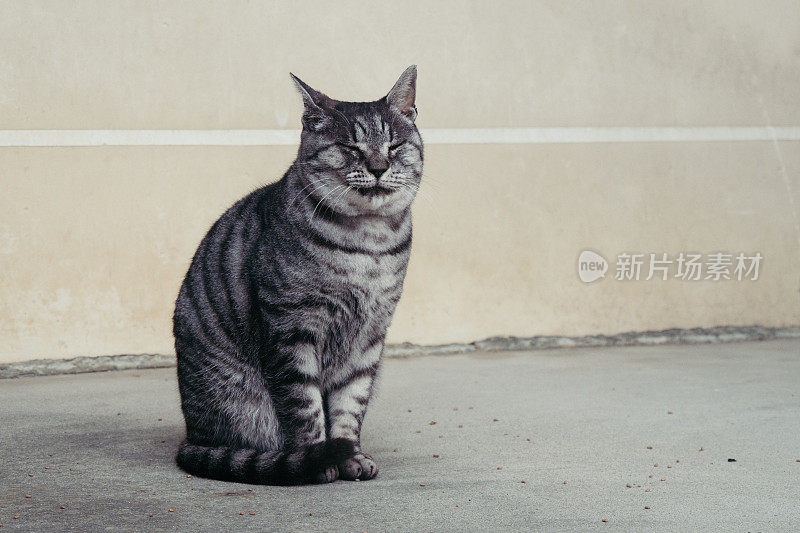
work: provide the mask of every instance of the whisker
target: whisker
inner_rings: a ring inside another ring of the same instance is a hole
[[[327,184],[328,183],[324,183],[315,188],[306,195],[303,199],[303,201],[304,201],[310,197],[315,193],[321,189],[323,189]]]
[[[326,199],[341,188],[345,186],[342,185],[338,185],[330,191],[321,199],[319,201],[312,212],[311,216],[309,219],[309,223],[312,221],[318,208],[324,201]]]
[[[291,201],[293,204],[300,195],[311,187],[315,188],[307,195],[302,199],[305,200],[315,192],[330,182],[332,180],[324,178],[316,182],[310,182],[295,194]]]
[[[418,196],[429,204],[433,208],[432,211],[436,220],[437,224],[442,222],[442,217],[440,211],[433,198],[429,196],[427,192],[420,189],[420,185],[417,185],[408,183],[403,186],[414,196]]]
[[[349,185],[346,186],[346,187],[335,200],[336,201],[337,201],[343,197],[347,192],[353,189],[354,188]]]
[[[422,180],[423,183],[430,184],[432,187],[440,189],[443,185],[440,180],[440,178],[424,174]]]

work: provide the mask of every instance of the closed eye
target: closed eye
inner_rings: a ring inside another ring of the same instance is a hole
[[[357,146],[346,143],[338,142],[336,144],[340,147],[351,153],[353,155],[360,158],[363,157],[363,152]]]
[[[399,148],[405,144],[405,142],[402,142],[394,144],[390,146],[389,147],[389,152],[393,153],[396,152]]]

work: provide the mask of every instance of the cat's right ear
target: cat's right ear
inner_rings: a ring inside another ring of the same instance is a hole
[[[333,119],[326,111],[326,107],[332,104],[329,97],[318,91],[312,88],[292,73],[290,75],[302,97],[304,105],[304,111],[302,119],[304,128],[316,132],[321,132],[333,124]]]

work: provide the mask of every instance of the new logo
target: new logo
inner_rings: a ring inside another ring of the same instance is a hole
[[[608,269],[608,263],[604,257],[595,252],[589,250],[585,250],[580,253],[578,260],[578,273],[581,280],[585,283],[589,283],[604,277]]]

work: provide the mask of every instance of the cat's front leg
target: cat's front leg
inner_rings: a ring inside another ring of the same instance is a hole
[[[360,479],[365,480],[374,478],[378,473],[378,468],[373,458],[362,451],[360,442],[361,430],[368,404],[372,394],[373,383],[379,367],[383,343],[382,340],[378,345],[372,346],[357,360],[359,364],[351,368],[347,375],[339,377],[335,385],[327,392],[326,403],[328,419],[329,435],[330,439],[341,438],[351,440],[355,447],[355,454],[338,465],[340,478],[348,480]]]
[[[278,417],[284,436],[286,449],[289,454],[290,462],[294,459],[300,463],[305,463],[316,471],[311,474],[313,481],[322,483],[335,481],[339,477],[338,464],[340,460],[326,460],[326,424],[324,404],[320,384],[319,369],[315,349],[312,343],[301,342],[292,344],[288,343],[278,347],[274,364],[270,368],[269,384]],[[308,474],[297,472],[298,477],[303,478]]]

